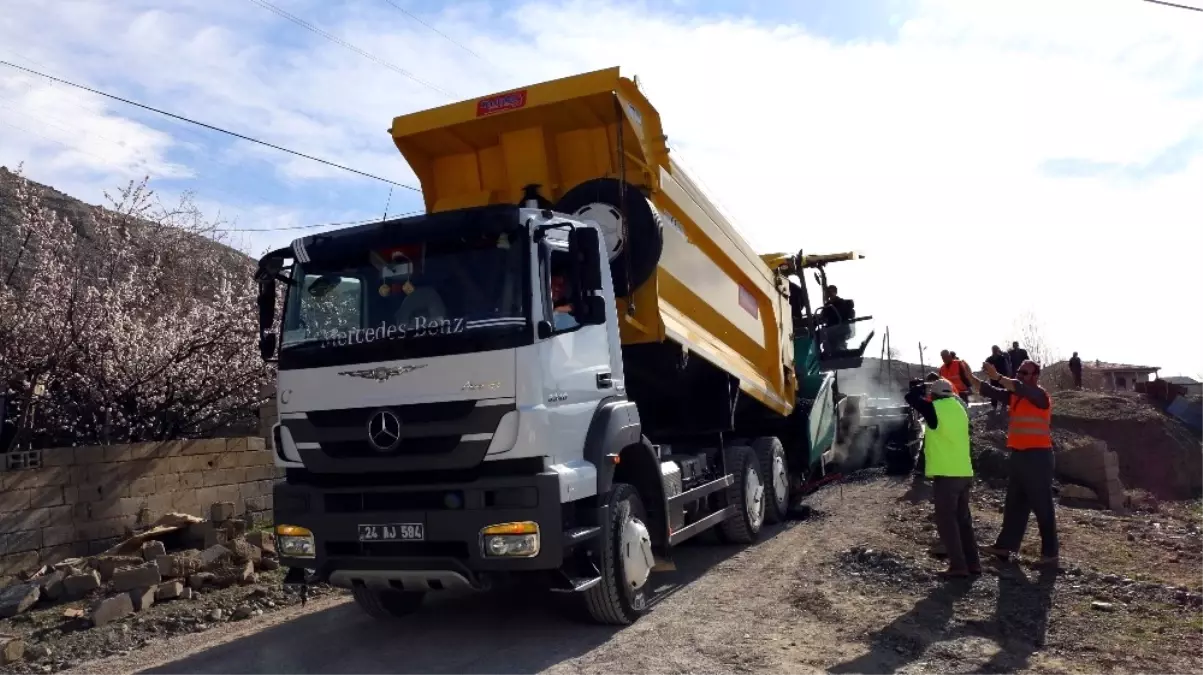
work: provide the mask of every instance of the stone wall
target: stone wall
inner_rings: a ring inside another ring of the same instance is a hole
[[[204,517],[213,502],[233,502],[237,512],[258,520],[271,519],[273,481],[283,472],[274,466],[272,454],[262,437],[250,437],[51,449],[42,450],[42,468],[0,471],[0,576],[78,556],[104,551],[127,535],[128,530],[172,511]]]

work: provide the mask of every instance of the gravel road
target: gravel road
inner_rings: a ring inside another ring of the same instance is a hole
[[[976,581],[940,585],[932,575],[942,562],[927,556],[926,506],[921,487],[869,473],[811,496],[812,516],[767,530],[759,544],[743,549],[700,541],[677,552],[675,572],[658,575],[654,610],[634,626],[621,630],[571,623],[551,604],[516,593],[438,597],[419,615],[387,625],[366,619],[345,596],[325,597],[304,608],[292,607],[254,619],[172,639],[124,657],[86,664],[79,672],[144,673],[394,673],[829,672],[1072,672],[1119,671],[1200,672],[1203,662],[1196,648],[1203,633],[1199,608],[1153,595],[1117,595],[1089,573],[1073,568],[1060,575],[1039,575],[1018,565],[1003,565]],[[1107,611],[1091,611],[1095,598],[1109,598]],[[999,495],[980,485],[981,499],[996,501]],[[993,514],[992,501],[978,507]]]

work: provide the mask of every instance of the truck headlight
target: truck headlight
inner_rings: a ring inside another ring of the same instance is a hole
[[[481,544],[482,554],[486,557],[535,557],[540,551],[539,528],[537,523],[529,521],[490,525],[481,530]]]
[[[303,527],[291,525],[276,525],[277,548],[280,555],[284,557],[311,558],[315,557],[315,544],[312,532]]]

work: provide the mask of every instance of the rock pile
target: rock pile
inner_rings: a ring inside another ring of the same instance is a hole
[[[63,616],[80,622],[81,628],[102,626],[147,609],[157,603],[192,600],[203,589],[255,584],[260,571],[280,568],[272,533],[250,529],[249,523],[234,518],[232,502],[213,504],[208,521],[183,514],[170,514],[106,552],[84,558],[73,558],[23,574],[21,579],[0,590],[0,619],[12,619],[36,607],[46,607],[68,602],[85,602],[86,609],[68,608]],[[24,643],[16,636],[0,634],[0,665],[22,659],[26,651]]]

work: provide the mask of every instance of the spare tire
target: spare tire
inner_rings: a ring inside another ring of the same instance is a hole
[[[638,188],[628,183],[625,187],[625,202],[622,197],[621,180],[613,178],[600,178],[587,181],[568,190],[555,205],[555,210],[578,219],[597,222],[609,253],[615,296],[623,296],[645,283],[653,274],[659,262],[663,247],[662,225],[657,210]],[[623,214],[627,219],[627,242],[623,237]]]

